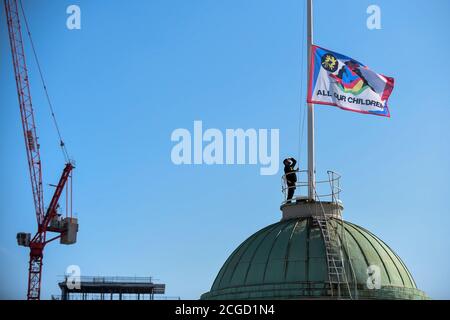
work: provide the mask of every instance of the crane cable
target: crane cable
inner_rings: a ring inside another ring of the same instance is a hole
[[[51,113],[52,119],[58,135],[61,149],[66,162],[70,162],[70,158],[66,147],[64,142],[62,138],[61,132],[56,118],[51,100],[48,92],[46,84],[37,54],[29,27],[23,6],[21,0],[19,0],[20,5],[25,24],[27,33],[29,38],[33,53],[38,69],[40,77],[45,93],[49,108]]]

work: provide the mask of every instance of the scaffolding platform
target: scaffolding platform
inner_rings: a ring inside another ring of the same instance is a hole
[[[155,300],[155,295],[161,295],[165,294],[165,284],[158,283],[154,283],[152,277],[88,277],[86,276],[77,278],[65,276],[63,281],[58,283],[61,290],[60,300]]]

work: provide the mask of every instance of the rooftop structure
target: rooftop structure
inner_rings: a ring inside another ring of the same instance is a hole
[[[163,295],[165,292],[165,284],[160,284],[154,283],[152,277],[81,277],[78,286],[67,276],[65,276],[63,281],[58,284],[61,290],[61,300],[154,300],[156,295]]]

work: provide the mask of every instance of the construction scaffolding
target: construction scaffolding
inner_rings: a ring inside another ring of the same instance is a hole
[[[61,297],[53,296],[53,299],[68,300],[155,300],[155,295],[161,295],[165,294],[165,284],[158,283],[154,283],[152,277],[87,277],[86,276],[75,279],[69,276],[65,276],[63,281],[58,283],[61,290]]]

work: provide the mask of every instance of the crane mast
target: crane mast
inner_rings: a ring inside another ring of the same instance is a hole
[[[12,56],[24,137],[36,217],[38,229],[33,239],[29,233],[21,233],[17,235],[18,244],[30,248],[28,283],[27,300],[40,300],[43,259],[43,251],[46,244],[59,238],[61,244],[72,244],[76,242],[76,236],[78,229],[77,219],[72,217],[72,213],[66,212],[66,218],[60,219],[58,212],[58,203],[64,188],[71,193],[71,187],[68,183],[72,176],[73,165],[70,161],[66,164],[47,210],[45,212],[42,179],[42,168],[40,154],[40,147],[38,139],[31,94],[26,60],[20,20],[20,12],[17,0],[4,0]],[[60,234],[47,241],[47,232],[55,232]],[[71,201],[71,197],[66,196],[66,201]]]

